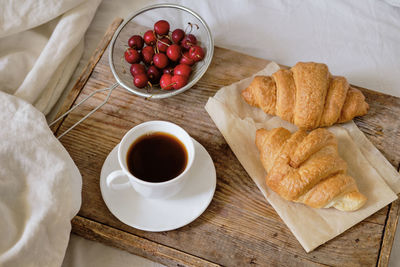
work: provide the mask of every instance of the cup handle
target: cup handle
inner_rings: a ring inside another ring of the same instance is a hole
[[[119,177],[126,177],[126,175],[124,171],[120,170],[115,170],[117,171],[114,171],[107,176],[106,183],[109,188],[116,190],[120,190],[125,189],[131,187],[129,180],[129,177],[127,182],[118,184],[113,183],[113,181]]]

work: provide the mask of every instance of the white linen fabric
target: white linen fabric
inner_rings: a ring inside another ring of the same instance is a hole
[[[48,127],[44,115],[27,102],[11,95],[0,92],[0,166],[0,266],[61,266],[69,238],[71,226],[70,221],[78,211],[81,203],[81,177],[79,171],[65,149],[54,136]]]
[[[57,141],[48,127],[43,113],[47,113],[57,100],[68,82],[83,52],[83,40],[84,34],[94,15],[100,0],[5,0],[0,3],[0,123],[0,223],[0,266],[60,266],[63,260],[70,234],[70,220],[78,212],[81,202],[81,177],[77,168],[62,145]],[[28,103],[35,104],[35,108]]]
[[[47,114],[60,96],[78,63],[83,51],[83,37],[101,0],[32,0],[28,1],[20,0],[5,0],[0,3],[0,90],[17,96],[31,103],[41,111]]]

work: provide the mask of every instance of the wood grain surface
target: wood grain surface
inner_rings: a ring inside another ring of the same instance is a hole
[[[399,218],[400,214],[400,200],[398,199],[390,204],[389,207],[386,224],[385,226],[384,233],[381,245],[381,249],[377,266],[388,266],[392,247],[394,241]],[[398,169],[400,174],[400,163]]]
[[[204,266],[209,265],[240,266],[364,266],[387,265],[399,213],[399,201],[384,208],[339,236],[307,254],[274,210],[267,202],[238,161],[204,108],[209,97],[214,95],[218,89],[249,76],[265,67],[268,61],[216,47],[212,64],[202,79],[192,88],[184,93],[171,98],[159,100],[148,100],[136,96],[121,88],[115,89],[109,102],[85,121],[65,136],[61,140],[80,170],[83,178],[82,206],[78,215],[72,222],[74,232],[87,238],[105,243],[171,266]],[[106,157],[129,129],[140,123],[149,120],[164,120],[171,121],[181,126],[207,149],[215,164],[217,175],[217,186],[214,198],[207,210],[194,222],[177,230],[159,233],[145,232],[125,225],[112,215],[102,199],[99,184],[100,171]],[[371,141],[396,168],[400,161],[400,131],[400,99],[361,88],[370,106],[369,114],[354,121]],[[87,82],[74,90],[80,92],[77,98],[72,97],[64,104],[69,107],[73,101],[79,101],[95,90],[111,86],[115,81],[108,64],[108,51],[107,50],[91,72],[90,67],[83,76],[89,73]],[[82,106],[67,116],[60,126],[53,130],[61,133],[104,100],[105,94],[97,94]]]

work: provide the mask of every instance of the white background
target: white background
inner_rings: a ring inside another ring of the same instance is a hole
[[[199,13],[208,23],[214,36],[216,45],[259,57],[272,60],[285,65],[292,65],[299,61],[314,61],[327,63],[332,74],[347,76],[350,83],[400,97],[400,14],[399,1],[392,0],[393,6],[382,0],[372,1],[257,1],[212,1],[207,1],[162,1],[166,2],[174,2],[188,7]],[[156,264],[120,250],[72,236],[63,266],[156,266]],[[117,17],[124,18],[136,10],[159,1],[103,0],[85,37],[85,51],[79,66],[71,80],[69,89],[76,79],[111,22]],[[400,266],[400,237],[397,235],[389,266]]]

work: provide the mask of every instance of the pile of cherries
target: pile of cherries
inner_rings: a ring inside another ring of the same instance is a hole
[[[197,38],[192,34],[187,34],[181,29],[175,29],[169,36],[170,30],[170,26],[168,22],[164,20],[159,20],[154,25],[154,30],[149,30],[144,33],[143,37],[139,35],[133,35],[128,41],[129,48],[127,48],[124,54],[125,60],[131,64],[130,71],[134,78],[133,82],[136,87],[141,88],[159,83],[162,90],[169,90],[182,88],[187,84],[194,64],[204,58],[205,54],[203,49],[197,45]],[[189,23],[191,30],[194,24]]]

